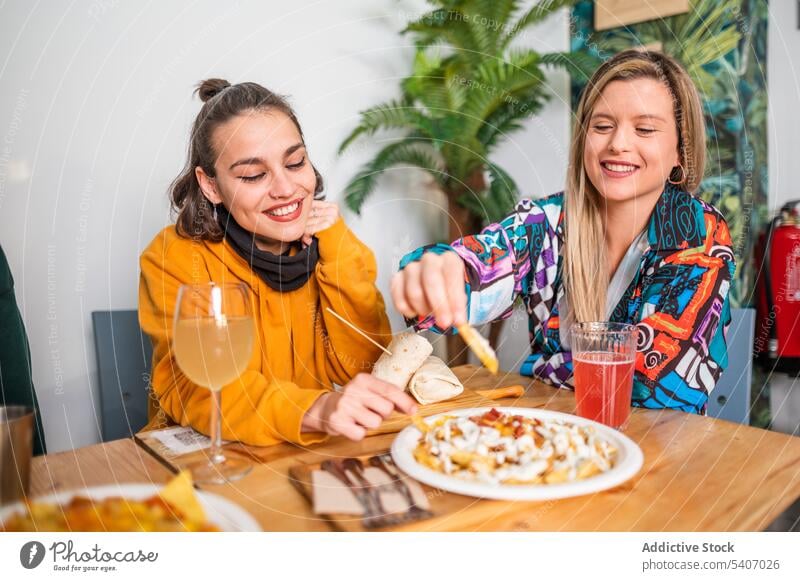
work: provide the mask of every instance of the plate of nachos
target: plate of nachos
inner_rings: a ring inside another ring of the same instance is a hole
[[[638,473],[643,463],[643,454],[638,445],[622,433],[596,422],[568,414],[540,409],[500,407],[464,409],[415,420],[414,424],[401,431],[392,444],[391,453],[396,465],[410,476],[430,486],[451,492],[480,498],[510,500],[547,500],[590,494],[620,485]]]
[[[179,532],[262,531],[251,515],[230,501],[213,494],[195,491],[189,472],[182,472],[165,485],[124,483],[91,487],[39,497],[27,502],[18,502],[0,510],[0,531],[73,532],[103,531],[110,532]]]

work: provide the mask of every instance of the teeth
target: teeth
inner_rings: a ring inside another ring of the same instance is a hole
[[[604,166],[612,171],[619,172],[629,172],[634,170],[637,166],[629,165],[617,164],[607,163],[603,163]]]
[[[299,202],[296,202],[290,205],[282,207],[272,211],[266,212],[270,215],[279,216],[284,216],[292,213],[297,210],[299,206]]]

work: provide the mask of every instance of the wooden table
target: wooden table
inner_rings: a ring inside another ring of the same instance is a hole
[[[542,502],[487,501],[449,494],[437,502],[449,510],[439,511],[435,518],[407,525],[398,530],[441,531],[735,531],[764,529],[800,495],[800,438],[676,411],[635,409],[625,433],[641,446],[645,460],[641,472],[625,484],[604,492],[570,499]],[[345,457],[378,453],[388,449],[395,434],[370,437],[357,443],[338,438],[304,450],[288,443],[266,448],[246,447],[246,451],[257,463],[250,475],[235,483],[202,488],[229,498],[251,512],[266,531],[330,531],[330,523],[312,513],[310,505],[290,483],[287,470],[300,462],[313,464],[328,456]],[[33,460],[32,486],[34,494],[79,486],[123,482],[164,482],[171,472],[128,439]],[[522,383],[528,387],[525,396],[515,401],[501,400],[495,405],[545,408],[574,413],[574,394],[511,373],[495,377],[472,365],[454,369],[466,386],[477,389]]]
[[[161,484],[168,481],[174,474],[149,453],[137,445],[132,438],[128,438],[34,458],[31,465],[30,492],[32,497],[91,486],[97,486],[121,483],[150,483]]]

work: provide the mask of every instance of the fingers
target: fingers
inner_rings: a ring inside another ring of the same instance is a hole
[[[341,435],[355,441],[363,439],[367,435],[367,430],[379,427],[383,418],[381,410],[385,411],[386,406],[376,402],[367,388],[365,380],[359,376],[348,383],[341,392],[335,394],[331,408],[327,410],[323,423],[325,431],[332,435]],[[377,413],[372,408],[379,408]]]
[[[427,254],[422,257],[421,283],[427,302],[438,325],[442,328],[448,328],[452,325],[453,316],[446,292],[444,263],[444,257],[431,254]]]
[[[352,416],[356,424],[367,429],[376,429],[381,425],[383,418],[377,414],[363,406],[358,406],[352,410]]]
[[[395,407],[394,403],[390,400],[370,390],[364,394],[362,402],[365,408],[379,415],[381,419],[385,419],[394,411]]]
[[[336,220],[332,218],[325,217],[319,217],[309,218],[306,223],[305,229],[305,233],[310,234],[315,234],[328,228],[334,224]]]
[[[412,262],[407,265],[403,271],[403,278],[404,286],[403,291],[405,300],[409,305],[411,310],[414,314],[426,316],[430,314],[431,310],[426,299],[425,293],[422,287],[421,272],[422,268],[419,262]]]
[[[326,432],[332,435],[341,435],[356,441],[363,439],[366,435],[368,424],[374,424],[376,420],[368,415],[366,409],[362,406],[357,398],[352,397],[346,387],[345,390],[331,395],[329,399],[333,402],[330,408],[326,410],[323,425]],[[376,416],[379,425],[381,418]]]
[[[367,374],[359,374],[345,386],[342,392],[336,394],[333,407],[328,413],[324,422],[325,431],[333,435],[342,435],[352,440],[362,440],[366,435],[368,430],[378,428],[384,419],[396,409],[409,415],[417,412],[417,406],[412,398],[397,387]]]
[[[467,308],[467,299],[465,285],[464,273],[465,269],[463,260],[455,253],[445,253],[444,275],[443,276],[446,296],[449,298],[450,306],[453,318],[453,324],[460,325],[467,322],[466,310]]]
[[[339,219],[339,209],[336,203],[313,200],[311,205],[311,209],[308,216],[305,229],[306,234],[311,235],[326,229],[334,224]]]
[[[332,435],[341,435],[351,440],[358,441],[362,440],[366,435],[366,428],[356,423],[351,414],[336,410],[330,415],[326,423],[326,431]]]
[[[418,407],[414,399],[408,394],[394,385],[370,376],[371,380],[369,384],[369,389],[391,403],[393,407],[406,414],[410,415],[416,413]]]
[[[390,293],[395,307],[404,317],[411,318],[415,316],[416,314],[405,298],[405,278],[404,271],[393,274],[390,285]]]
[[[332,211],[338,214],[338,204],[334,202],[330,202],[322,200],[312,200],[312,210],[316,210],[320,212],[325,212]]]

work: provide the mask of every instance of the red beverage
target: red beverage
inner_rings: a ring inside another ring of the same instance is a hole
[[[620,428],[625,425],[630,415],[633,378],[635,360],[625,353],[598,351],[573,354],[575,394],[577,406],[577,414],[581,417],[597,421],[614,428]]]

